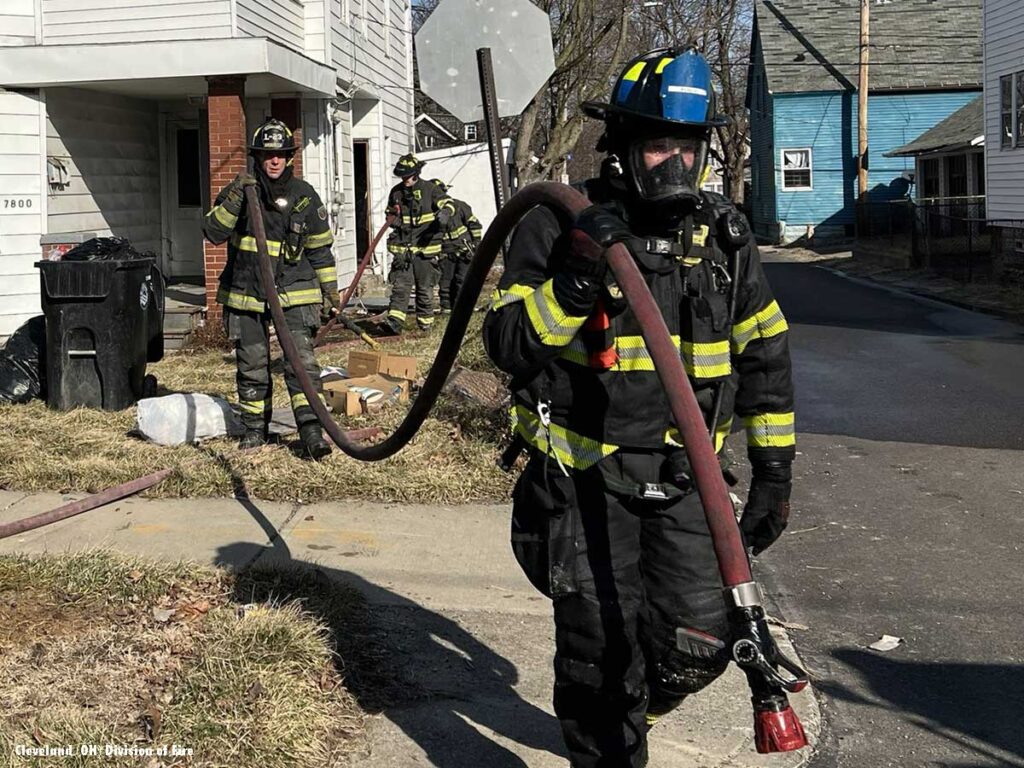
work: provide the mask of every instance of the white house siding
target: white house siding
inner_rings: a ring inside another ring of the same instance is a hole
[[[1024,3],[1020,0],[984,0],[984,98],[985,102],[987,215],[989,219],[1005,219],[1024,220],[1024,148],[1001,149],[1000,77],[1024,70]]]
[[[137,0],[42,0],[42,38],[44,44],[108,43],[218,38],[227,38],[233,35],[231,9],[231,0],[146,0],[143,4]],[[131,67],[131,62],[125,62],[126,67]]]
[[[52,192],[49,197],[47,227],[49,233],[93,232],[100,236],[126,237],[140,251],[161,252],[161,170],[160,166],[157,103],[84,89],[55,88],[47,90],[47,155],[59,158],[69,166],[70,185],[63,190]]]
[[[38,271],[32,265],[41,258],[40,235],[45,231],[46,197],[43,193],[44,161],[43,125],[45,108],[41,96],[35,93],[17,93],[0,90],[0,338],[6,337],[28,318],[40,312]]]
[[[305,51],[305,26],[303,6],[299,0],[236,0],[237,28],[239,35],[267,38],[278,41],[301,53]]]
[[[318,61],[330,64],[330,46],[327,33],[330,13],[329,8],[330,0],[306,0],[303,6],[304,18],[304,46],[306,55]]]
[[[11,46],[35,44],[36,27],[35,10],[35,0],[1,0],[0,5],[0,45],[7,45]]]
[[[349,1],[350,15],[341,19],[341,3],[331,2],[333,62],[346,89],[358,95],[351,102],[351,140],[369,140],[371,228],[375,230],[383,220],[387,193],[395,181],[390,172],[398,157],[412,150],[413,124],[413,99],[411,75],[411,40],[409,8],[400,0],[366,1],[357,3]],[[351,142],[344,149],[346,204],[346,222],[354,218],[353,181],[351,174]],[[354,242],[345,252],[355,265],[356,256]],[[344,272],[349,268],[342,255],[338,266]],[[383,2],[390,3],[390,10],[386,9]]]

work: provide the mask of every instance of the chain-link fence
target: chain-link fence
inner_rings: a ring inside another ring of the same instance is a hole
[[[992,270],[992,239],[986,216],[985,197],[962,197],[958,198],[930,199],[913,201],[914,217],[912,252],[914,264],[929,268],[933,271],[959,281],[970,282],[990,279]]]

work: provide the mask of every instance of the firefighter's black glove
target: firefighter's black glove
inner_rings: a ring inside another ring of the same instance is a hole
[[[437,211],[435,218],[442,230],[446,230],[451,220],[451,213],[449,209],[444,206]]]
[[[322,286],[322,310],[323,314],[329,316],[338,313],[341,309],[341,302],[337,284],[332,282]]]
[[[615,243],[628,239],[631,234],[625,222],[614,213],[600,206],[590,206],[579,214],[569,234],[569,250],[553,280],[553,292],[560,306],[568,312],[576,316],[588,315],[600,293],[607,270],[605,251]]]
[[[249,173],[244,171],[237,174],[228,186],[225,201],[228,208],[237,214],[245,202],[244,191],[246,186],[253,186],[258,183],[255,177]]]
[[[744,536],[747,546],[751,547],[753,556],[759,555],[778,539],[787,526],[790,512],[791,478],[790,462],[765,462],[754,465],[748,497],[740,522],[740,529]]]

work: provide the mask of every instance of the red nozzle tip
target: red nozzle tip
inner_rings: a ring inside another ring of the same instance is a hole
[[[755,711],[754,716],[755,743],[757,752],[761,754],[793,751],[807,746],[808,742],[803,728],[792,707],[788,705],[780,711],[765,710]]]

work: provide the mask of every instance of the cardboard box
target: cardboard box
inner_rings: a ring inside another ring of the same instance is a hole
[[[408,401],[410,381],[400,378],[378,374],[327,382],[323,383],[323,393],[329,407],[336,413],[350,416],[377,411],[395,402],[403,403]],[[375,403],[367,403],[360,392],[352,391],[354,387],[366,387],[383,392],[383,397]]]
[[[381,374],[411,381],[415,380],[417,376],[417,361],[415,357],[397,355],[376,351],[352,350],[349,355],[347,371],[351,377],[361,377],[377,374]]]

